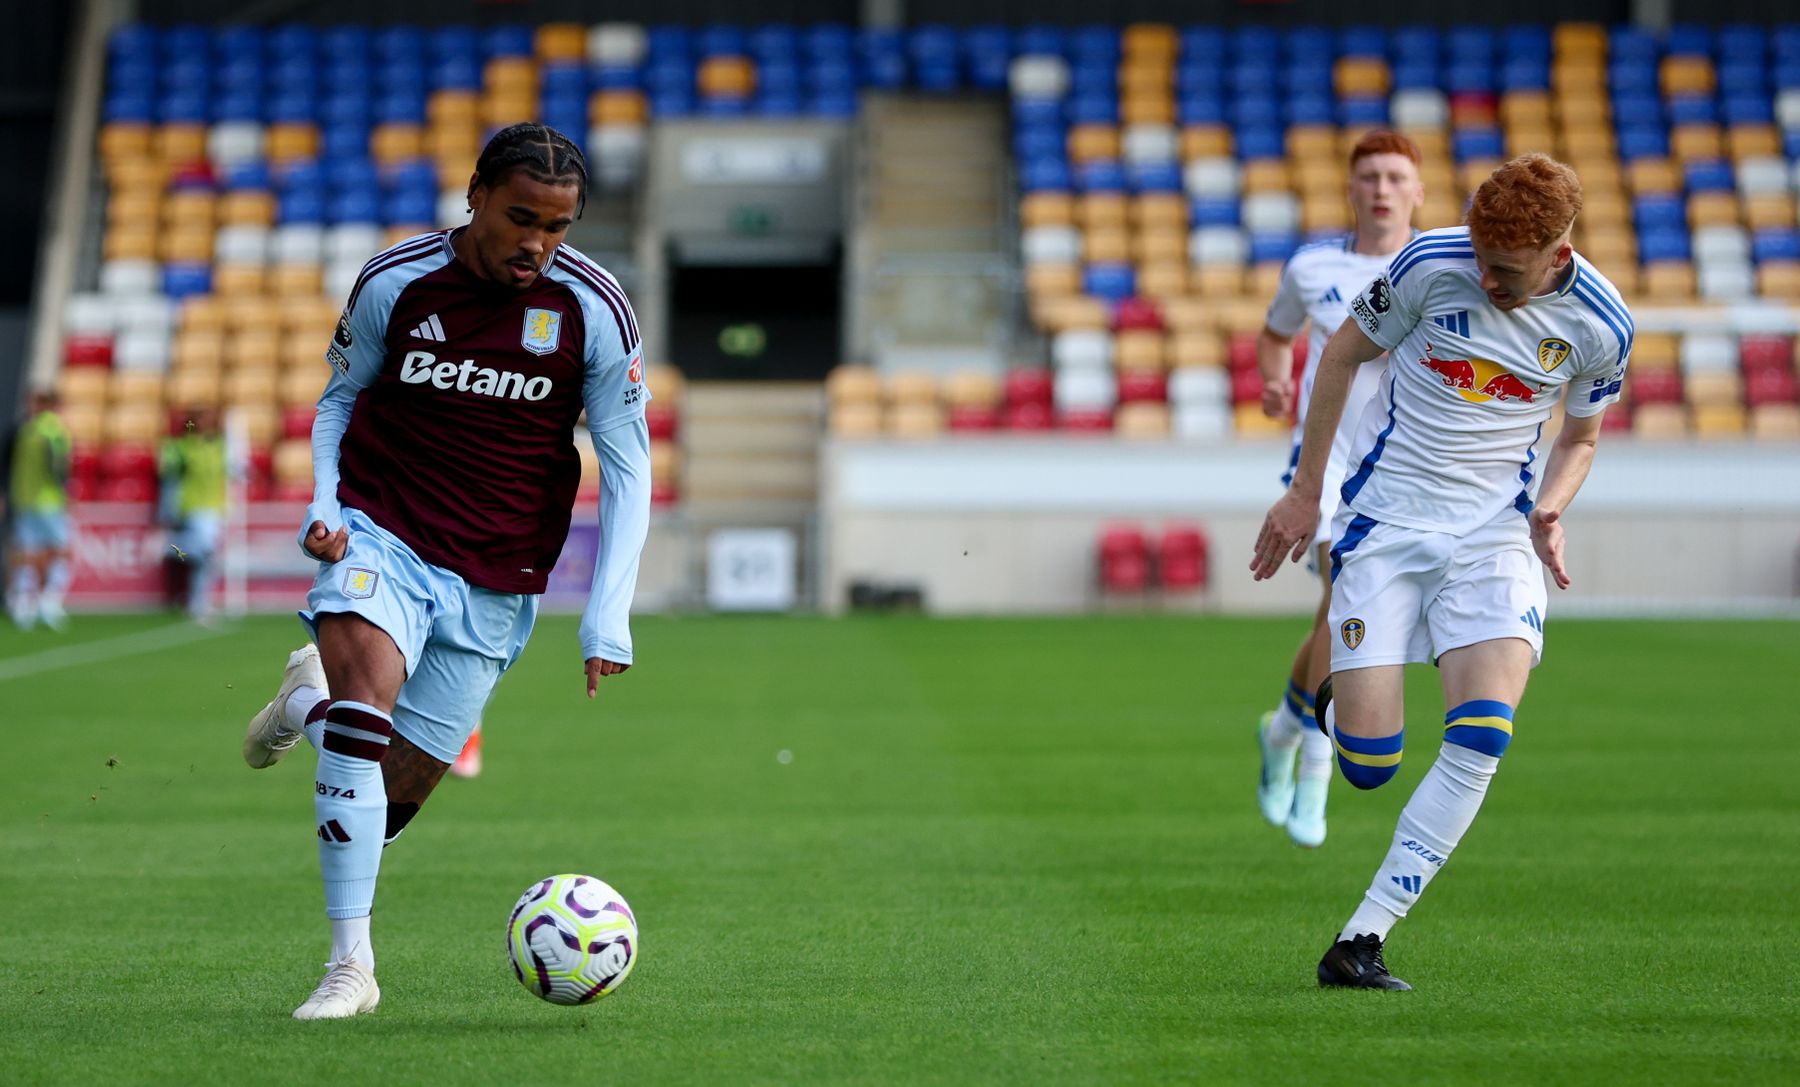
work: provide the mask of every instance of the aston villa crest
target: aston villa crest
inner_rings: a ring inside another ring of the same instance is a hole
[[[539,355],[549,355],[559,348],[559,339],[561,314],[556,311],[534,307],[526,310],[521,342],[525,349]]]

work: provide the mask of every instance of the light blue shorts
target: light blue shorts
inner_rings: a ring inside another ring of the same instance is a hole
[[[189,514],[171,535],[170,544],[180,551],[204,561],[211,559],[217,549],[223,526],[221,515],[215,512],[206,511]]]
[[[13,544],[20,551],[28,553],[67,550],[69,539],[69,521],[67,511],[15,511],[13,518]]]
[[[300,618],[316,636],[317,616],[343,612],[357,615],[388,633],[404,656],[407,674],[394,711],[394,730],[431,756],[452,763],[477,724],[497,682],[523,651],[534,625],[539,603],[538,596],[504,593],[475,587],[453,572],[423,561],[408,546],[355,509],[344,509],[348,540],[345,558],[334,564],[321,564]]]

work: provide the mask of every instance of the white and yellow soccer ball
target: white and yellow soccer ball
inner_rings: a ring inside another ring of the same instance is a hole
[[[638,930],[634,915],[622,896],[605,882],[587,875],[563,874],[539,880],[522,895],[510,913],[507,931],[508,954],[517,979],[535,995],[556,1005],[588,1004],[614,991],[634,968],[639,952]]]

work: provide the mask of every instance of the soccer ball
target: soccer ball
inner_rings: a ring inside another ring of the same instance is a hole
[[[520,897],[509,917],[507,932],[508,954],[517,979],[535,995],[554,1004],[571,1005],[590,1003],[614,991],[632,970],[638,955],[638,931],[633,913],[620,894],[605,882],[588,875],[562,874],[539,880]]]

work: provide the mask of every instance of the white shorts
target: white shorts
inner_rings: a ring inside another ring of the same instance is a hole
[[[1532,645],[1534,667],[1541,657],[1547,594],[1543,568],[1531,546],[1526,518],[1510,508],[1468,536],[1405,528],[1373,521],[1345,506],[1336,520],[1337,540],[1331,553],[1333,575],[1330,610],[1332,671],[1431,661],[1450,650],[1496,639],[1519,638]]]

